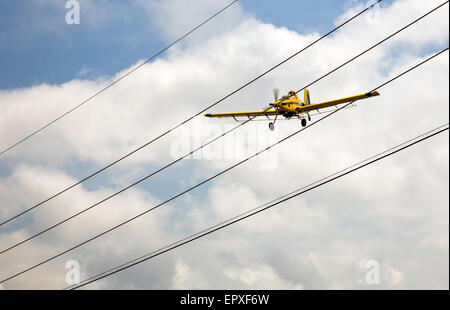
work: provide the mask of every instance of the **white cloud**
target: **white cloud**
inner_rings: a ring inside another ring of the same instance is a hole
[[[264,265],[266,266],[254,266],[247,268],[239,269],[231,268],[225,271],[225,274],[229,277],[233,279],[243,283],[247,288],[258,289],[300,289],[304,288],[300,285],[298,285],[291,287],[286,287],[283,282],[278,276],[274,270],[270,266]]]
[[[140,4],[145,8],[150,18],[152,29],[159,29],[159,33],[169,41],[174,41],[184,34],[222,9],[232,2],[231,0],[210,1],[206,0],[167,0],[163,1],[159,0],[150,1],[140,0]],[[234,4],[225,11],[220,14],[212,21],[205,25],[205,29],[201,29],[199,33],[193,33],[188,40],[194,44],[204,40],[205,37],[211,37],[226,32],[241,22],[245,15],[242,10],[239,4]]]
[[[388,282],[389,280],[390,285],[395,286],[401,284],[404,280],[404,276],[402,272],[395,269],[387,263],[384,263],[383,266],[383,275],[385,275],[385,278]]]
[[[97,283],[97,288],[368,288],[363,282],[364,272],[357,263],[368,258],[384,262],[390,288],[448,288],[448,133],[418,145],[407,151],[213,235]],[[315,39],[319,34],[305,36],[248,18],[242,12],[229,30],[213,37],[199,38],[171,51],[168,56],[146,65],[134,74],[47,130],[3,156],[6,172],[0,180],[1,219],[8,217],[75,181],[76,177],[112,161],[215,101]],[[64,262],[69,259],[79,259],[84,277],[96,273],[267,201],[448,121],[448,57],[447,53],[380,90],[381,96],[360,103],[354,108],[343,111],[277,147],[277,169],[272,171],[261,169],[259,160],[252,160],[222,176],[207,189],[196,191],[91,244],[6,284],[4,288],[60,288],[64,286]],[[361,18],[210,111],[259,109],[271,100],[271,88],[280,87],[282,92],[300,88],[438,3],[434,1],[399,1],[381,9],[373,18],[381,22]],[[2,277],[49,256],[155,204],[162,199],[219,171],[235,161],[216,160],[191,160],[169,170],[158,187],[156,182],[123,194],[49,234],[0,257]],[[426,49],[448,43],[448,9],[416,25],[402,37],[380,47],[311,87],[312,100],[316,101],[365,92],[430,55]],[[96,179],[97,188],[79,187],[39,209],[26,221],[3,232],[0,244],[3,248],[106,196],[144,173],[172,160],[171,146],[178,136],[167,136],[131,157],[106,175],[115,180],[107,185]],[[60,85],[46,85],[1,92],[0,145],[6,146],[88,97],[111,80],[100,79],[95,81],[76,80]],[[297,121],[277,122],[277,133],[258,129],[258,135],[282,137],[300,128]],[[166,36],[172,36],[190,20],[167,24]],[[202,126],[228,122],[199,117]],[[188,130],[185,139],[191,144],[196,134]],[[162,12],[169,7],[169,3],[155,3]],[[238,142],[238,148],[247,149],[246,140]],[[246,133],[242,127],[235,135]],[[205,15],[216,8],[206,8]]]

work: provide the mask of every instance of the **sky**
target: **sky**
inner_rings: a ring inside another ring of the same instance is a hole
[[[159,34],[155,24],[153,15],[158,13],[157,8],[151,7],[146,10],[141,9],[141,2],[136,0],[130,1],[125,5],[122,1],[79,1],[84,10],[83,21],[78,26],[65,24],[65,15],[68,11],[65,7],[66,1],[20,1],[3,1],[0,16],[1,35],[0,66],[9,74],[0,76],[0,89],[10,89],[35,85],[43,83],[58,84],[77,78],[96,78],[103,75],[112,75],[121,70],[128,68],[138,60],[148,58],[166,46],[168,37]],[[318,31],[323,33],[329,30],[333,24],[334,17],[344,12],[351,5],[352,1],[338,1],[326,0],[310,3],[307,7],[291,10],[298,5],[289,0],[275,1],[265,1],[264,6],[257,0],[246,0],[239,4],[248,16],[256,17],[264,22],[303,33]],[[177,28],[173,36],[180,36],[195,26],[192,22]],[[200,5],[192,9],[190,22],[194,21],[201,9]],[[217,1],[216,9],[224,5],[227,1]],[[212,30],[205,28],[200,31],[203,35]],[[170,15],[169,19],[178,17]]]
[[[449,289],[448,212],[448,132],[390,158],[217,233],[91,285],[86,289],[418,289]],[[267,1],[241,0],[189,37],[62,120],[0,157],[0,220],[17,214],[123,155],[213,103],[325,33],[373,2],[359,1]],[[5,289],[56,289],[65,287],[66,261],[78,260],[82,279],[132,259],[250,209],[440,125],[448,122],[448,52],[380,90],[381,96],[365,101],[332,117],[191,192],[117,230],[0,286]],[[66,0],[18,1],[0,3],[0,67],[5,74],[0,75],[0,144],[1,150],[79,103],[125,73],[225,6],[230,1],[184,0],[122,1],[80,0],[80,24],[66,24]],[[247,124],[198,153],[69,222],[17,248],[0,255],[0,275],[2,279],[78,243],[181,192],[301,128],[298,121],[278,121],[274,132],[268,130],[266,121]],[[272,99],[272,88],[279,88],[282,93],[300,88],[441,3],[437,1],[398,0],[384,2],[255,83],[211,109],[211,112],[263,109]],[[99,175],[0,229],[0,249],[10,246],[100,200],[236,125],[233,121],[209,119],[200,116]],[[448,5],[309,88],[313,102],[364,93],[448,45]],[[368,261],[380,263],[380,284],[369,285],[365,280]]]

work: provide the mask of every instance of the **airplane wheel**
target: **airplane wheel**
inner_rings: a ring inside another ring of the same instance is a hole
[[[270,122],[269,124],[269,128],[272,132],[274,129],[274,123]]]
[[[301,123],[302,127],[305,127],[307,123],[306,119],[304,117],[302,120],[301,118]]]
[[[308,114],[308,121],[311,121],[311,118]]]

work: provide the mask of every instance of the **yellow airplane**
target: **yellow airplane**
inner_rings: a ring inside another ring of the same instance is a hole
[[[269,123],[270,130],[274,130],[274,125],[278,115],[282,115],[287,119],[294,117],[300,118],[302,127],[305,127],[307,123],[306,116],[310,122],[311,118],[309,112],[314,111],[318,111],[325,108],[335,106],[341,104],[355,101],[380,95],[377,91],[373,91],[366,93],[334,100],[311,104],[308,88],[304,90],[304,100],[302,101],[299,99],[295,91],[291,91],[285,96],[278,100],[278,91],[276,88],[274,91],[275,102],[270,104],[270,107],[264,110],[258,111],[237,112],[221,113],[213,113],[203,114],[207,117],[232,117],[237,121],[236,117],[244,116],[249,118],[253,116],[265,116],[270,120],[269,116],[275,116],[274,121]]]

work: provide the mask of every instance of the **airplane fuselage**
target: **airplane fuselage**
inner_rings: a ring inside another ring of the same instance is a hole
[[[300,107],[304,104],[303,103],[302,101],[298,99],[288,99],[284,100],[281,100],[277,102],[275,102],[275,105],[278,105],[278,108],[282,115],[287,118],[297,115]]]

